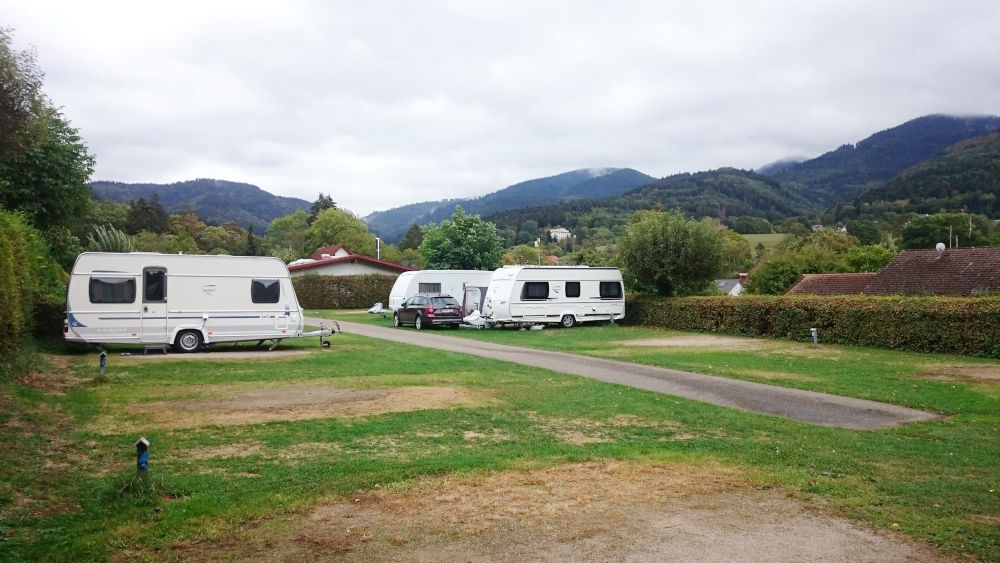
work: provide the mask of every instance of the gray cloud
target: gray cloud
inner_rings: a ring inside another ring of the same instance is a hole
[[[519,181],[579,168],[627,165],[655,176],[727,166],[752,168],[789,156],[813,156],[927,113],[1000,114],[1000,67],[996,63],[996,45],[1000,44],[1000,5],[991,0],[924,1],[616,2],[577,1],[431,2],[174,2],[169,4],[0,0],[18,46],[36,45],[48,93],[81,132],[98,159],[95,179],[166,182],[212,177],[252,183],[274,193],[313,200],[320,191],[359,214],[415,201],[479,195]]]

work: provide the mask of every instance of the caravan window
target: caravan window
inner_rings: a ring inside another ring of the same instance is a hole
[[[580,282],[566,282],[565,287],[565,296],[568,297],[575,298],[580,297]]]
[[[521,294],[521,300],[543,300],[548,298],[549,292],[549,286],[548,282],[543,282],[529,281],[524,283]]]
[[[618,299],[622,298],[622,288],[620,282],[600,282],[599,290],[601,299]]]
[[[164,302],[166,299],[166,270],[162,268],[151,267],[144,269],[143,274],[144,283],[143,302],[147,303],[156,302]]]
[[[441,283],[418,283],[418,293],[441,293]]]
[[[91,278],[89,285],[89,294],[91,303],[131,303],[135,302],[136,294],[136,283],[134,278],[121,278],[101,277],[99,278]]]
[[[280,287],[279,280],[275,279],[253,279],[251,286],[251,297],[253,303],[278,303],[280,296]]]

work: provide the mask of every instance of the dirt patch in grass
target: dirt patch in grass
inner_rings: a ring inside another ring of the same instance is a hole
[[[739,338],[702,334],[694,334],[660,338],[654,338],[618,341],[616,345],[631,347],[709,347],[719,350],[750,350],[762,348],[766,344],[759,340],[748,338]]]
[[[509,471],[473,476],[450,476],[421,479],[405,490],[359,491],[348,498],[320,503],[303,514],[259,522],[232,535],[193,542],[174,542],[169,557],[199,560],[235,559],[272,560],[318,559],[436,561],[600,560],[604,561],[705,560],[790,560],[945,561],[932,547],[892,533],[873,531],[852,522],[811,509],[775,490],[758,490],[745,483],[734,469],[720,466],[665,465],[602,461],[570,464],[529,471]]]
[[[123,409],[127,413],[144,417],[143,427],[156,426],[166,428],[189,428],[210,425],[241,425],[275,421],[288,421],[338,417],[355,417],[386,413],[445,408],[480,404],[484,400],[472,392],[458,387],[427,386],[369,389],[348,389],[316,385],[287,385],[279,388],[252,389],[246,390],[244,386],[227,394],[217,389],[215,398],[207,399],[148,402],[128,405]]]
[[[919,377],[936,381],[957,382],[991,383],[996,384],[1000,383],[1000,365],[992,364],[976,364],[972,365],[936,365],[930,366]]]

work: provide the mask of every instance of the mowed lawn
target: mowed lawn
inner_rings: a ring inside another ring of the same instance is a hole
[[[675,467],[720,468],[754,489],[778,489],[803,503],[874,526],[926,540],[948,554],[970,554],[986,561],[1000,558],[1000,362],[789,342],[725,339],[616,325],[540,331],[448,330],[444,334],[561,350],[891,402],[945,414],[943,420],[868,432],[819,427],[485,359],[407,346],[341,332],[324,351],[316,339],[283,342],[276,352],[237,353],[226,347],[211,353],[160,357],[122,356],[114,349],[104,378],[97,377],[97,354],[51,352],[46,369],[0,387],[0,426],[3,436],[0,470],[0,559],[185,558],[184,547],[225,540],[264,544],[284,520],[330,498],[360,499],[359,491],[404,489],[424,477],[557,467],[594,460],[671,464]],[[142,435],[151,441],[150,470],[145,480],[136,479],[134,442]],[[390,321],[363,314],[309,312],[339,319],[390,325]]]

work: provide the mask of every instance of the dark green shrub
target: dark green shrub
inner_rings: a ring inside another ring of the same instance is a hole
[[[842,296],[838,297],[799,297],[763,296],[664,298],[642,294],[628,296],[626,321],[632,324],[745,336],[755,336],[810,341],[810,328],[817,328],[820,342],[926,352],[956,354],[999,358],[1000,354],[1000,297],[975,298]]]
[[[391,275],[369,274],[346,276],[310,275],[298,277],[292,279],[301,307],[309,309],[367,309],[377,302],[387,305],[389,294],[397,276]]]

